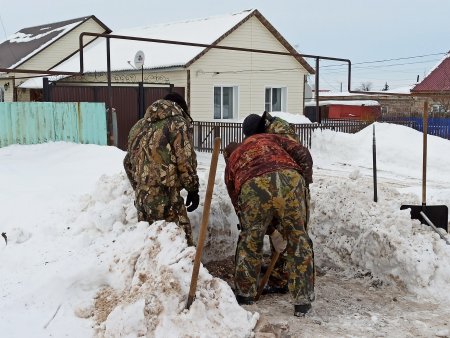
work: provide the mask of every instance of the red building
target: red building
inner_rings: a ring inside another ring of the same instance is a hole
[[[381,117],[381,106],[377,101],[371,100],[354,100],[350,101],[346,100],[331,100],[327,101],[323,101],[319,102],[319,106],[321,115],[321,119],[342,119],[365,120],[375,120]],[[318,120],[316,112],[316,102],[309,102],[305,104],[305,114],[312,122],[316,122]]]

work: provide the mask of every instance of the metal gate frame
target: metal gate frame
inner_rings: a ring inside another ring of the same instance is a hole
[[[143,117],[145,112],[146,102],[151,103],[158,99],[162,98],[166,94],[173,91],[177,92],[184,96],[184,87],[174,87],[171,83],[164,87],[143,87],[147,83],[117,82],[116,85],[111,88],[113,100],[112,105],[114,107],[112,114],[107,114],[109,117],[107,134],[110,143],[123,150],[127,148],[127,141],[129,130],[139,119]],[[99,86],[91,86],[97,82],[59,82],[59,83],[47,81],[44,85],[44,91],[45,101],[58,102],[66,102],[70,101],[77,102],[108,102],[109,90],[104,84],[104,82],[98,82]],[[83,84],[89,83],[89,86],[79,86]],[[115,136],[111,141],[111,134]]]

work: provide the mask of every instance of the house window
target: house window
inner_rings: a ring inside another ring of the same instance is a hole
[[[276,111],[286,111],[287,109],[286,101],[287,93],[287,88],[285,87],[266,87],[265,92],[265,110],[269,112]]]
[[[231,119],[236,118],[237,114],[237,108],[238,86],[214,86],[214,119]]]
[[[385,106],[382,106],[381,109],[381,114],[388,114],[389,110],[389,107]]]

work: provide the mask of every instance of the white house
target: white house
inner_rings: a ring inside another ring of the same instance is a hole
[[[119,79],[122,85],[136,85],[139,81],[147,82],[144,86],[154,86],[162,83],[184,88],[186,98],[193,118],[202,121],[234,121],[241,120],[250,113],[261,113],[265,110],[272,111],[287,111],[297,114],[303,114],[305,86],[305,76],[315,72],[304,59],[296,55],[279,55],[167,44],[126,40],[111,39],[111,68],[115,80]],[[153,25],[116,31],[111,34],[214,45],[276,51],[297,54],[295,50],[267,20],[258,10],[247,10],[238,13],[164,24]],[[76,77],[77,83],[83,82],[87,85],[94,80],[106,83],[106,40],[99,38],[84,49],[84,75]],[[79,71],[80,65],[78,53],[51,69],[58,71]],[[137,51],[142,51],[145,56],[143,69],[135,70],[133,61]],[[30,79],[19,86],[26,90],[42,87],[42,80],[38,81]],[[57,77],[58,82],[69,84],[75,78],[71,77]]]
[[[37,26],[25,28],[14,34],[0,44],[0,68],[7,69],[11,69],[11,71],[0,71],[0,101],[24,101],[35,100],[29,95],[35,95],[39,96],[39,92],[27,90],[17,90],[17,88],[35,74],[18,73],[13,70],[49,70],[53,68],[76,53],[79,49],[79,36],[81,32],[86,31],[100,33],[108,33],[112,31],[94,16],[88,16],[69,20]],[[94,39],[92,38],[86,38],[85,45]]]

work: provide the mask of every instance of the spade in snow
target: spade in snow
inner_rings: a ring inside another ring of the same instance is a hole
[[[428,101],[425,101],[424,105],[423,124],[423,157],[422,180],[422,205],[402,205],[399,209],[411,209],[411,218],[420,220],[422,224],[426,224],[432,227],[440,236],[443,239],[449,244],[450,244],[441,232],[436,228],[441,228],[448,232],[448,207],[445,205],[426,205],[426,176],[427,154],[428,109]]]

